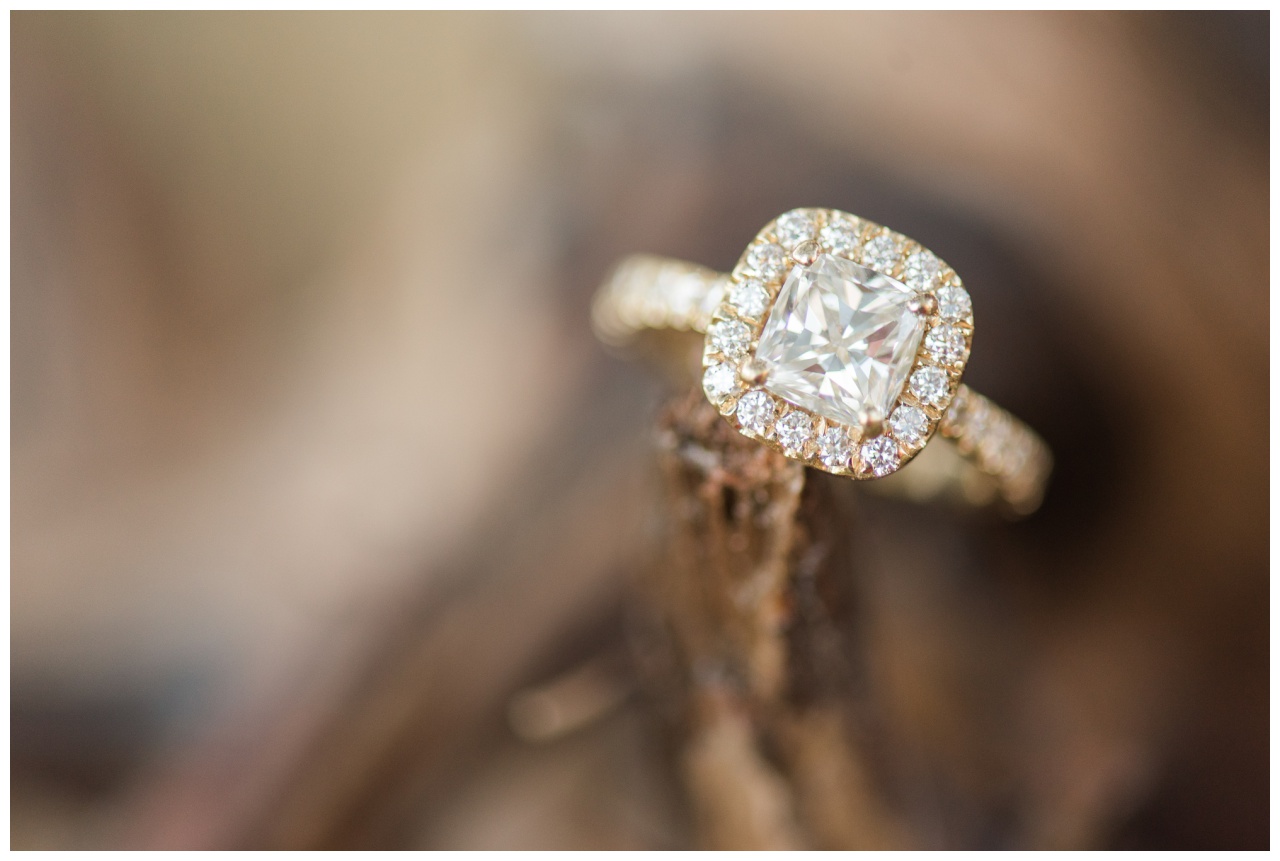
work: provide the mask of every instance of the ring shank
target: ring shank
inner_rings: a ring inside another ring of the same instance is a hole
[[[896,475],[870,483],[876,490],[919,500],[949,498],[977,505],[997,503],[1014,515],[1026,515],[1038,508],[1053,461],[1048,446],[1029,426],[963,384],[939,424],[938,435],[952,444],[947,446],[930,445]],[[636,255],[621,262],[595,296],[592,312],[595,333],[608,344],[619,346],[633,342],[643,332],[669,330],[705,333],[715,309],[720,305],[729,286],[728,276],[694,264],[648,255]]]

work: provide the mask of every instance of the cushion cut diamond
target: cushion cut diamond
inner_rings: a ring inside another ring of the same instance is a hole
[[[808,266],[793,267],[771,310],[758,345],[757,356],[769,369],[765,388],[779,396],[834,421],[855,426],[863,410],[887,416],[908,379],[926,323],[907,306],[915,292],[890,277],[847,260],[824,253]]]

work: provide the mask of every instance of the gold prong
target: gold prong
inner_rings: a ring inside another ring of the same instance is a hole
[[[937,300],[935,296],[928,293],[919,294],[908,301],[908,309],[913,313],[923,317],[928,317],[933,315],[937,309]]]
[[[884,429],[885,416],[878,410],[873,409],[865,409],[860,412],[858,417],[863,440],[880,435]]]
[[[815,240],[806,240],[797,244],[791,252],[791,258],[796,262],[802,265],[809,265],[813,263],[821,252],[821,247]]]
[[[754,357],[748,357],[742,361],[739,367],[739,375],[742,380],[748,384],[753,385],[761,383],[766,379],[768,373],[768,369],[765,363]]]

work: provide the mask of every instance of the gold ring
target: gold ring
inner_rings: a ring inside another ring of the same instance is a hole
[[[948,484],[971,502],[1002,502],[1011,513],[1025,515],[1038,508],[1053,461],[1048,446],[1029,426],[960,383],[973,345],[974,321],[971,299],[955,270],[914,240],[865,219],[833,209],[793,209],[760,230],[728,276],[685,262],[638,255],[623,260],[596,293],[592,323],[601,340],[619,345],[650,329],[702,332],[702,389],[721,415],[742,434],[810,467],[860,480],[887,478],[915,459],[937,432],[963,460],[928,454],[921,457],[921,467],[901,473],[897,486],[911,495],[924,496]]]

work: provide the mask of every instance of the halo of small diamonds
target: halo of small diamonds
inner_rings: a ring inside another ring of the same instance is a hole
[[[790,249],[801,242],[812,238],[817,230],[816,221],[810,213],[804,210],[793,210],[776,219],[774,232],[778,241],[785,249]]]
[[[721,305],[713,311],[704,348],[703,390],[722,415],[743,433],[809,466],[859,479],[872,479],[889,475],[908,463],[933,436],[958,389],[971,347],[973,324],[971,301],[958,276],[944,261],[906,236],[837,210],[801,209],[787,212],[765,227],[749,245],[731,274]],[[867,436],[859,425],[837,421],[765,389],[766,382],[738,369],[759,362],[756,352],[767,321],[782,303],[778,296],[793,266],[810,264],[815,246],[820,254],[847,260],[889,277],[916,293],[933,297],[920,312],[925,323],[911,371],[882,426],[875,425],[875,436]]]
[[[786,270],[787,255],[786,250],[779,245],[772,243],[762,243],[752,247],[748,254],[747,263],[751,270],[759,274],[762,279],[773,280],[782,274]]]
[[[897,444],[890,438],[886,436],[880,436],[861,445],[860,454],[865,468],[878,477],[882,477],[898,469],[900,458]]]
[[[777,422],[775,432],[778,442],[788,451],[802,451],[812,435],[814,420],[807,412],[793,410]]]
[[[862,248],[861,258],[863,263],[870,268],[890,275],[895,268],[901,253],[901,241],[893,234],[885,232],[871,238]]]
[[[907,258],[904,267],[904,284],[920,292],[926,292],[933,289],[941,265],[939,260],[929,251],[920,251],[912,254]]]
[[[759,280],[752,278],[735,285],[730,292],[729,302],[741,316],[751,319],[761,319],[768,309],[770,295],[763,285]]]
[[[972,314],[971,300],[964,288],[957,285],[950,285],[941,288],[936,291],[939,315],[942,320],[950,322],[963,321]]]
[[[735,368],[727,362],[716,362],[706,368],[703,375],[703,388],[709,400],[713,403],[718,405],[724,402],[738,388],[738,378]]]
[[[714,348],[729,358],[737,358],[745,355],[751,344],[751,331],[747,324],[738,320],[729,319],[715,322],[709,328],[708,334]]]
[[[859,249],[859,235],[861,231],[861,226],[855,219],[839,219],[831,221],[819,231],[819,240],[822,246],[831,253],[847,259],[854,259],[853,255]]]
[[[923,404],[940,407],[948,397],[949,391],[949,381],[946,373],[943,369],[933,366],[924,366],[914,372],[909,381],[910,390]]]
[[[925,347],[933,358],[942,365],[952,365],[963,357],[966,349],[965,333],[959,327],[946,323],[942,323],[932,328],[925,337]]]
[[[923,442],[929,430],[929,418],[921,407],[904,403],[895,409],[889,420],[889,429],[894,437],[908,446],[918,446]]]
[[[771,396],[761,390],[755,390],[747,393],[738,401],[735,414],[741,428],[757,436],[763,436],[766,432],[768,426],[772,423],[776,410],[776,406]]]
[[[825,430],[818,438],[818,456],[822,463],[831,471],[843,471],[847,469],[852,452],[852,444],[848,431],[840,426],[833,426]]]

